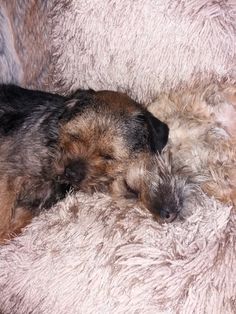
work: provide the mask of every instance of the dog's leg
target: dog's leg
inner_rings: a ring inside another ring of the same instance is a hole
[[[22,207],[17,207],[14,211],[14,216],[11,221],[10,228],[10,233],[9,235],[10,237],[18,235],[20,232],[21,234],[22,228],[23,228],[30,223],[33,217],[32,213],[29,210]]]
[[[232,86],[221,90],[217,88],[211,95],[212,98],[206,99],[206,111],[211,112],[212,124],[212,130],[209,129],[210,137],[206,136],[204,140],[208,145],[204,148],[206,148],[199,157],[202,163],[202,169],[206,174],[205,179],[201,185],[202,190],[209,196],[212,196],[223,203],[236,205],[236,148],[236,86]],[[221,140],[217,137],[219,133]],[[212,141],[210,139],[213,134]]]
[[[13,218],[10,219],[10,222],[7,227],[1,230],[0,231],[0,244],[3,244],[7,241],[5,240],[9,240],[14,237],[21,233],[22,229],[31,222],[33,216],[32,215],[30,211],[21,207],[14,209],[15,214]]]
[[[21,209],[15,209],[16,200],[21,186],[21,178],[16,178],[15,180],[11,180],[7,177],[3,177],[0,181],[0,243],[2,243],[6,240],[11,238],[14,234],[19,233],[21,228],[22,228],[31,220],[31,216],[29,211],[24,211]]]
[[[13,211],[14,206],[16,197],[14,189],[11,189],[11,187],[7,181],[2,179],[1,181],[0,179],[0,243],[5,239],[10,229],[10,227]]]

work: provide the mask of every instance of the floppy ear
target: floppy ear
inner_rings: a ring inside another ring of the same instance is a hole
[[[149,141],[151,150],[155,153],[158,152],[160,153],[167,143],[169,134],[169,129],[167,125],[152,115],[150,112],[146,111],[145,114],[146,119],[148,127],[149,137]]]

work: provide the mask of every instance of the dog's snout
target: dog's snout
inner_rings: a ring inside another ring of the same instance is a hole
[[[169,205],[164,202],[160,202],[160,200],[156,200],[150,203],[147,202],[146,205],[149,210],[150,210],[154,217],[156,217],[158,220],[169,223],[175,220],[177,217],[179,213],[179,208],[174,205],[173,203],[168,206]]]
[[[160,216],[165,222],[169,223],[176,219],[178,215],[178,213],[179,212],[175,211],[174,212],[168,209],[161,209],[160,212]]]

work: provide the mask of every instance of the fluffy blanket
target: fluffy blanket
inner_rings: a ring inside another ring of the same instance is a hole
[[[127,92],[140,101],[146,102],[154,99],[160,91],[167,91],[206,85],[215,81],[236,83],[236,5],[236,1],[176,0],[147,0],[127,1],[105,0],[101,1],[87,0],[83,1],[71,0],[67,1],[66,9],[60,7],[65,4],[65,0],[59,0],[53,10],[54,22],[53,36],[55,73],[54,82],[58,86],[58,90],[66,92],[82,86],[97,89],[117,89]]]
[[[65,200],[50,211],[35,219],[32,225],[27,228],[23,235],[0,249],[0,308],[3,314],[22,314],[31,313],[35,314],[114,313],[195,313],[234,314],[236,308],[235,289],[236,267],[236,234],[235,230],[236,220],[235,211],[201,195],[202,204],[195,203],[193,198],[186,208],[194,208],[194,213],[186,215],[185,220],[163,225],[157,224],[147,212],[134,206],[129,208],[115,203],[108,197],[101,195],[89,196],[78,194]]]
[[[22,235],[0,249],[0,314],[91,313],[236,313],[236,210],[205,195],[199,190],[185,202],[183,219],[168,225],[157,223],[143,208],[116,203],[104,195],[89,196],[82,194],[71,196],[48,212],[35,219]],[[25,86],[58,91],[64,93],[79,87],[99,89],[119,89],[146,103],[157,96],[159,92],[204,86],[215,81],[231,85],[235,83],[236,1],[163,1],[121,1],[33,0],[20,2],[0,0],[0,81],[18,83]],[[200,115],[192,125],[191,109],[183,115],[183,108],[189,108],[189,102],[177,107],[179,111],[168,114],[167,106],[173,106],[173,101],[162,99],[155,103],[153,111],[166,119],[171,128],[172,147],[181,160],[181,165],[188,164],[194,173],[210,175],[214,182],[214,174],[220,175],[216,163],[211,165],[211,169],[198,157],[219,155],[217,148],[218,137],[228,139],[227,130],[217,128],[222,121],[215,121],[214,132],[207,121],[202,124],[201,116],[202,110],[196,110]],[[201,144],[208,134],[214,136],[214,145]],[[183,119],[185,128],[178,132],[181,123],[174,123],[179,115]],[[187,138],[189,144],[178,154],[182,140]],[[221,162],[226,165],[230,157],[227,151],[227,158]],[[233,152],[231,164],[235,162],[235,152]],[[212,117],[214,106],[207,113]],[[188,125],[194,126],[188,134]]]
[[[118,1],[114,0],[87,0],[83,1],[73,0],[10,0],[0,0],[0,82],[16,82],[21,85],[36,88],[51,90],[56,90],[60,93],[70,91],[78,88],[109,89],[125,91],[135,98],[145,103],[155,99],[159,92],[203,86],[213,82],[236,83],[236,4],[234,0],[221,1],[193,0],[135,0]]]
[[[182,185],[187,166],[189,174],[196,178],[194,190],[185,183],[186,191],[180,218],[171,224],[159,224],[145,209],[127,201],[123,202],[114,202],[107,196],[101,194],[92,196],[81,194],[70,196],[48,212],[42,214],[31,223],[20,237],[0,248],[0,310],[3,314],[92,313],[221,313],[234,314],[236,310],[236,215],[235,208],[220,203],[201,192],[198,183],[207,182],[213,186],[213,194],[221,198],[221,192],[231,190],[231,185],[228,184],[230,175],[235,168],[235,148],[220,145],[230,143],[231,139],[222,121],[216,120],[218,109],[223,106],[228,113],[232,105],[223,100],[219,101],[220,92],[214,92],[211,97],[195,94],[193,96],[185,94],[180,102],[176,99],[165,97],[159,100],[159,115],[168,122],[170,129],[170,143],[165,151],[173,151],[172,159],[165,160],[168,177],[172,173],[173,181]],[[150,109],[156,110],[157,104],[153,103]]]

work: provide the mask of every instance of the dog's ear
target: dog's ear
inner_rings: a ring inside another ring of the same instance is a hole
[[[151,150],[155,153],[158,152],[160,153],[167,143],[169,134],[169,129],[167,125],[152,115],[150,112],[146,111],[144,114],[147,123],[149,136],[149,142]]]
[[[95,92],[92,90],[78,90],[72,94],[68,97],[66,99],[64,105],[64,110],[60,118],[63,122],[67,122],[69,121],[76,115],[83,112],[84,110],[88,108],[88,106],[91,107],[94,105],[94,96]]]

